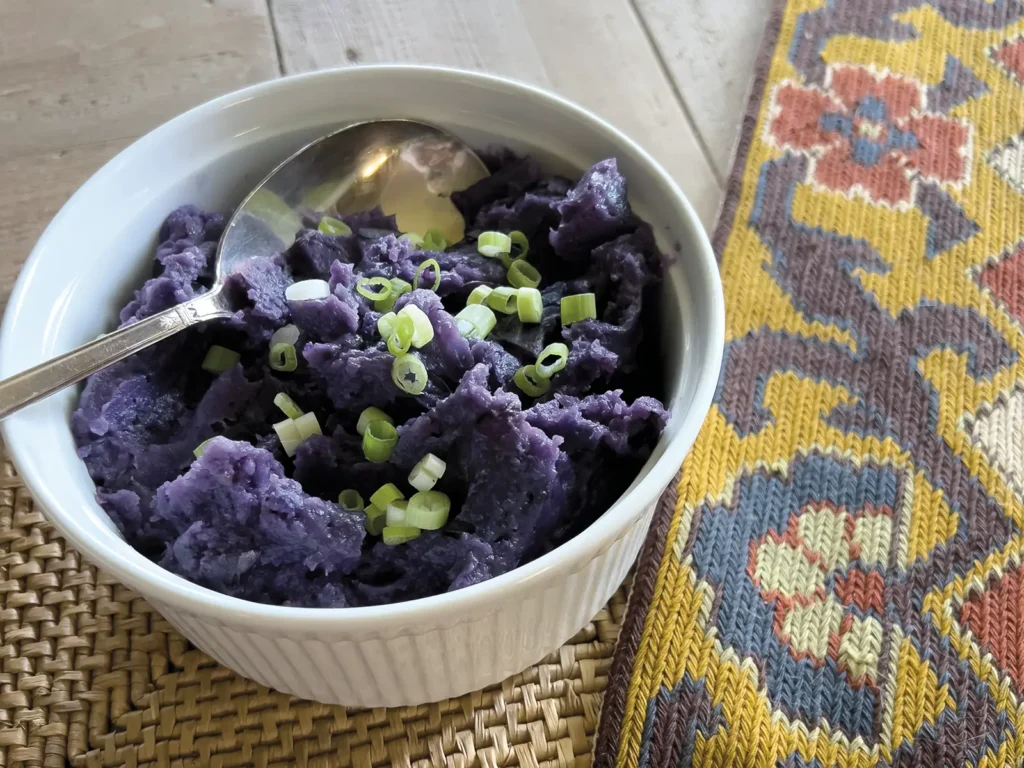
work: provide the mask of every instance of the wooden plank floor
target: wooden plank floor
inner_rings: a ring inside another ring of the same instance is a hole
[[[180,0],[94,0],[74,4],[63,0],[2,0],[0,14],[0,309],[35,239],[66,199],[91,173],[131,141],[181,111],[221,93],[280,74],[374,62],[436,63],[492,72],[545,86],[590,108],[637,139],[677,178],[708,228],[713,223],[768,3],[758,0],[484,0]]]

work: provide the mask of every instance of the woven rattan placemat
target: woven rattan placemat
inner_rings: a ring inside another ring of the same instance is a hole
[[[351,710],[298,700],[245,680],[190,646],[147,602],[88,563],[46,522],[0,449],[0,768],[11,766],[301,766],[323,768],[330,766],[522,766],[526,767],[589,766],[591,743],[625,601],[626,587],[621,588],[602,612],[554,655],[496,687],[437,704],[395,709]]]

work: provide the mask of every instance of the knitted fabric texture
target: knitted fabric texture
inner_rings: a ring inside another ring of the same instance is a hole
[[[1014,0],[793,0],[777,6],[770,22],[715,242],[727,294],[727,348],[715,405],[668,501],[660,506],[640,562],[606,694],[596,748],[596,766],[802,768],[893,766],[1010,766],[1024,763],[1024,361],[1024,4]]]

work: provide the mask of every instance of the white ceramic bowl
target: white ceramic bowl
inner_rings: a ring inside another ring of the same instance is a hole
[[[654,225],[663,249],[681,248],[666,285],[664,308],[672,420],[655,453],[630,489],[583,533],[544,557],[506,574],[463,590],[397,605],[347,609],[287,608],[251,603],[201,588],[155,565],[128,546],[95,501],[93,484],[76,452],[68,423],[79,392],[70,389],[8,418],[1,428],[8,450],[30,490],[56,528],[89,559],[141,594],[193,643],[228,667],[275,689],[326,702],[368,707],[416,704],[464,694],[519,672],[559,646],[595,615],[624,578],[639,549],[657,500],[690,448],[710,404],[719,373],[724,335],[724,310],[718,271],[708,239],[686,198],[662,168],[628,138],[586,110],[543,91],[495,77],[439,68],[383,66],[324,71],[271,81],[229,94],[189,111],[143,137],[100,169],[65,205],[39,239],[15,286],[0,332],[0,376],[7,377],[97,336],[115,325],[117,310],[148,275],[160,221],[177,205],[192,202],[213,210],[230,210],[268,169],[308,140],[348,122],[382,117],[413,117],[445,127],[477,147],[497,142],[534,154],[551,169],[573,175],[600,159],[614,155],[628,180],[631,203]]]

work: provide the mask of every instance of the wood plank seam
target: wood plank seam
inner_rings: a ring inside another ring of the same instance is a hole
[[[651,30],[647,20],[639,8],[635,0],[628,0],[628,4],[654,53],[657,62],[680,108],[683,115],[691,130],[713,176],[720,188],[724,188],[724,179],[720,170],[716,164],[714,156],[676,80],[660,47]]]

